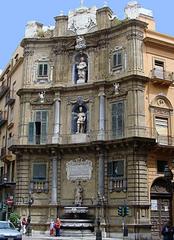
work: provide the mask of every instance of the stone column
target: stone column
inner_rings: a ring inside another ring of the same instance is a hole
[[[57,156],[52,156],[52,160],[51,158],[52,164],[52,175],[50,176],[52,180],[52,184],[51,195],[51,204],[55,205],[56,203],[57,205]]]
[[[52,143],[59,143],[60,137],[60,110],[61,102],[59,97],[55,99],[54,108],[54,114],[55,112],[54,119],[54,125],[53,132]]]
[[[104,162],[105,158],[104,155],[104,151],[100,150],[102,151],[99,150],[98,158],[99,156],[98,162],[99,160],[98,167],[98,191],[102,197],[104,194]]]
[[[99,96],[99,131],[97,139],[100,140],[104,140],[105,123],[105,96],[104,89],[102,89],[102,92],[101,90],[98,96]]]

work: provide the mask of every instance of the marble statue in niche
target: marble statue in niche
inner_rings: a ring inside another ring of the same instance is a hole
[[[79,109],[79,113],[77,115],[78,119],[77,117],[77,133],[85,133],[85,129],[86,115],[84,111],[83,113],[83,109],[80,105]]]
[[[75,71],[74,78],[75,78],[74,80],[76,84],[85,83],[87,82],[88,78],[88,64],[87,55],[83,53],[80,53],[76,55],[75,60],[76,64],[75,62]]]
[[[74,106],[72,110],[72,133],[77,134],[83,134],[87,132],[87,109],[85,105],[84,104],[82,105],[78,105],[78,104]]]

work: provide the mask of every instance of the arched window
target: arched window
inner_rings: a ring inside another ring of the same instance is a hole
[[[83,104],[81,105],[78,104],[74,105],[74,106],[72,110],[72,123],[71,130],[72,134],[83,134],[87,132],[87,122],[88,118],[87,113],[87,107]]]
[[[74,82],[75,84],[79,84],[86,83],[88,80],[88,58],[86,54],[82,53],[78,53],[75,57],[75,64],[73,70],[74,68]]]

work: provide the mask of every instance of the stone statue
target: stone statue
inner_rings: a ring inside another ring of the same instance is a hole
[[[79,113],[77,115],[77,133],[85,133],[85,127],[86,115],[83,111],[83,109],[81,105],[79,108]]]
[[[76,44],[75,49],[77,50],[81,50],[86,48],[86,42],[84,38],[84,36],[78,36],[76,39]]]
[[[83,199],[82,195],[83,193],[83,189],[80,183],[80,181],[78,181],[78,182],[75,189],[75,205],[77,206],[81,206],[82,204]]]
[[[77,71],[78,76],[77,83],[84,83],[86,79],[87,67],[87,65],[85,61],[84,57],[80,57],[80,61],[77,66],[78,73]]]
[[[45,91],[43,91],[39,93],[40,102],[43,103],[45,99]]]
[[[114,91],[115,95],[118,95],[120,92],[120,85],[121,84],[117,83],[112,84],[114,85]]]

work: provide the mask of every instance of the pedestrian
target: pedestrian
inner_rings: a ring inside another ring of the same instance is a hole
[[[54,235],[54,222],[55,221],[51,220],[50,225],[50,236]]]
[[[55,236],[60,236],[60,235],[61,221],[59,217],[57,217],[56,222],[55,220],[54,227],[56,232]]]
[[[163,240],[173,240],[173,235],[174,231],[173,233],[173,228],[170,223],[171,222],[168,222],[163,226],[162,231],[163,232],[161,232],[163,236]]]
[[[26,231],[27,221],[25,217],[23,217],[21,221],[21,224],[22,234],[26,234]]]

